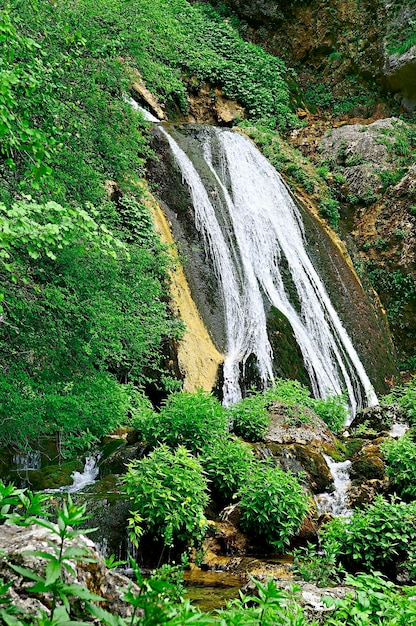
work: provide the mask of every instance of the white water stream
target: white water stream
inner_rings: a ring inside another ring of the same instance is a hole
[[[47,492],[74,493],[80,492],[87,486],[94,483],[96,481],[99,471],[98,462],[101,455],[96,455],[87,457],[85,463],[84,468],[82,472],[74,471],[71,475],[73,482],[71,485],[65,485],[59,488],[55,489],[46,490]]]
[[[334,491],[331,493],[323,493],[316,496],[316,501],[319,513],[322,514],[326,513],[335,516],[349,517],[352,512],[348,505],[348,497],[347,493],[350,483],[349,468],[352,461],[337,462],[333,461],[329,456],[323,454],[334,481]]]
[[[240,367],[252,353],[256,357],[260,376],[265,387],[273,377],[273,356],[266,328],[267,309],[270,303],[283,313],[289,321],[301,351],[315,397],[322,397],[347,391],[352,418],[358,408],[377,404],[377,398],[359,357],[329,298],[328,294],[307,253],[301,216],[281,177],[249,140],[236,132],[220,129],[204,129],[202,152],[206,164],[210,170],[215,186],[206,188],[194,164],[170,134],[160,125],[189,190],[194,207],[196,227],[202,235],[207,253],[212,259],[224,302],[226,324],[227,346],[224,368],[224,403],[229,404],[241,398],[239,383]],[[295,294],[290,295],[281,269],[284,265],[289,269]]]

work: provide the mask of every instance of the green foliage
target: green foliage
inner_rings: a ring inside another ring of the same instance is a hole
[[[210,488],[215,496],[222,504],[230,503],[240,487],[247,480],[252,468],[256,462],[251,448],[245,443],[233,437],[222,437],[214,440],[208,444],[200,460],[210,484]]]
[[[335,199],[330,197],[328,198],[323,198],[320,203],[320,214],[326,219],[327,219],[331,227],[335,229],[337,227],[339,219],[339,202]]]
[[[405,499],[416,499],[416,444],[407,432],[404,436],[397,440],[387,440],[382,444],[381,449],[385,457],[386,471],[391,483],[399,496]]]
[[[313,402],[313,409],[326,424],[333,433],[340,433],[343,431],[348,415],[348,407],[345,395],[337,396],[330,396],[325,399],[315,399]]]
[[[163,445],[154,450],[148,457],[131,463],[127,473],[123,478],[126,492],[132,503],[133,511],[138,513],[141,519],[136,526],[140,525],[142,531],[149,532],[162,539],[166,546],[171,546],[176,542],[198,542],[203,536],[206,529],[203,511],[208,500],[207,489],[207,481],[200,463],[181,445],[174,453],[167,446]]]
[[[335,549],[329,543],[320,548],[308,542],[307,546],[298,548],[294,550],[293,555],[294,559],[292,568],[296,576],[307,582],[311,582],[319,586],[324,587],[342,582],[344,578],[345,570],[337,561],[337,554]]]
[[[272,466],[266,463],[259,462],[252,469],[250,475],[240,488],[238,492],[242,512],[241,523],[242,528],[250,533],[255,537],[267,543],[278,551],[283,551],[295,533],[299,530],[308,508],[307,499],[297,479],[289,472],[284,472],[277,466]]]
[[[388,404],[397,403],[404,409],[407,419],[412,426],[416,426],[416,375],[407,382],[401,386],[398,386],[393,389],[390,394],[383,397],[383,404]]]
[[[5,217],[1,227],[4,259],[0,274],[4,282],[4,318],[0,337],[2,373],[0,411],[4,421],[0,441],[7,444],[22,445],[45,433],[63,432],[64,446],[75,436],[78,442],[73,451],[82,444],[82,431],[97,437],[126,420],[132,389],[118,385],[127,382],[142,386],[150,379],[163,381],[162,350],[165,337],[179,338],[182,324],[169,315],[166,300],[168,258],[151,225],[149,212],[132,197],[125,195],[119,215],[113,218],[113,226],[129,244],[112,235],[105,225],[99,224],[96,212],[91,210],[94,219],[84,209],[64,208],[52,202],[42,205],[32,202],[19,202],[10,210],[3,208]],[[118,259],[117,250],[123,251]]]
[[[97,218],[98,212],[91,207],[89,213],[85,209],[75,208],[65,208],[54,202],[49,202],[43,205],[37,204],[28,197],[26,201],[16,202],[9,210],[4,204],[0,204],[0,260],[5,270],[13,272],[13,253],[17,250],[24,250],[30,259],[38,259],[43,256],[56,260],[58,251],[64,247],[70,246],[81,247],[85,249],[94,248],[117,258],[116,248],[126,251],[126,246],[119,239],[115,238],[103,224],[99,225],[90,214]]]
[[[344,599],[330,597],[326,598],[326,606],[335,606],[335,610],[325,622],[326,626],[370,626],[374,625],[405,626],[414,622],[416,618],[416,605],[413,597],[415,588],[409,587],[398,587],[376,572],[372,575],[360,574],[355,577],[347,575],[346,584],[353,587],[353,592]]]
[[[407,556],[409,552],[414,552],[416,545],[416,503],[407,504],[403,502],[393,500],[389,503],[381,496],[377,496],[373,503],[366,506],[365,511],[355,511],[350,519],[335,519],[327,524],[322,531],[324,545],[328,544],[335,549],[341,562],[350,570],[355,570],[363,568],[368,571],[376,570],[387,571],[396,563]]]
[[[129,388],[118,384],[114,377],[105,372],[97,372],[60,380],[48,379],[46,372],[44,376],[34,377],[11,367],[7,376],[0,380],[1,399],[0,404],[1,415],[6,415],[1,434],[1,444],[19,446],[36,445],[36,441],[42,434],[51,437],[58,436],[60,443],[60,452],[63,457],[71,457],[87,448],[102,435],[126,422],[129,405]]]
[[[44,61],[44,53],[40,45],[32,39],[18,32],[7,10],[0,10],[0,153],[5,159],[7,166],[12,168],[16,166],[15,156],[16,152],[27,155],[28,171],[32,179],[32,184],[38,185],[37,181],[52,170],[45,164],[50,158],[56,142],[55,138],[38,127],[31,114],[37,99],[41,96],[45,104],[51,103],[48,92],[41,94],[41,86],[43,82],[43,75],[48,73],[49,67]]]
[[[278,401],[289,409],[296,409],[298,419],[308,421],[309,417],[308,411],[304,416],[301,408],[312,409],[327,425],[333,433],[341,433],[348,414],[348,408],[345,396],[330,396],[325,399],[315,399],[311,398],[309,389],[296,380],[275,379],[273,383],[264,393],[254,392],[228,409],[228,414],[232,424],[233,431],[238,435],[249,441],[259,441],[265,434],[269,421],[268,409],[274,401]]]
[[[193,452],[200,452],[217,439],[226,437],[228,430],[228,420],[226,411],[217,400],[210,393],[200,390],[195,393],[181,392],[174,393],[169,396],[160,411],[142,424],[142,429],[144,437],[148,444],[153,445],[160,443],[165,443],[172,447],[183,445]]]
[[[252,393],[227,409],[232,426],[233,432],[237,435],[248,441],[253,442],[261,440],[266,432],[269,421],[269,417],[266,408],[268,401],[265,395],[260,393]]]

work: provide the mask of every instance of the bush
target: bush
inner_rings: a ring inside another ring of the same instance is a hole
[[[172,546],[177,541],[185,543],[199,542],[205,532],[204,508],[208,502],[207,481],[201,465],[182,445],[173,453],[167,446],[163,445],[154,450],[148,457],[131,463],[127,473],[123,478],[126,492],[132,502],[134,530],[137,537],[145,531],[161,538],[166,546]]]
[[[388,440],[383,443],[381,449],[385,457],[386,467],[386,472],[389,477],[392,484],[397,491],[398,495],[406,499],[416,499],[416,444],[407,432],[404,436],[397,440]]]
[[[377,573],[373,575],[361,574],[355,577],[347,576],[346,583],[353,587],[355,593],[347,595],[346,599],[334,598],[324,598],[329,606],[335,606],[335,610],[331,614],[330,619],[324,623],[328,626],[340,626],[346,624],[353,626],[361,626],[373,624],[384,624],[393,626],[404,626],[415,623],[416,617],[416,604],[413,597],[415,589],[411,587],[405,588],[396,586],[391,582],[386,580]]]
[[[155,414],[154,418],[143,423],[143,432],[146,440],[151,446],[160,443],[165,443],[172,447],[183,445],[193,452],[199,452],[216,439],[225,437],[228,431],[228,420],[226,411],[210,393],[200,390],[196,393],[178,392],[170,395],[166,401],[159,414]]]
[[[317,414],[327,425],[333,433],[339,433],[343,431],[348,414],[348,409],[345,396],[330,396],[325,399],[318,399],[314,400],[312,405],[314,410]]]
[[[402,386],[397,387],[389,394],[383,398],[383,404],[397,403],[404,409],[407,418],[412,426],[416,426],[416,376]],[[410,295],[410,286],[408,290]]]
[[[329,544],[334,547],[342,563],[349,569],[356,570],[364,568],[368,571],[379,570],[389,572],[395,563],[407,557],[409,552],[414,553],[416,546],[416,503],[407,504],[403,502],[394,500],[388,502],[381,496],[377,496],[373,503],[367,506],[364,511],[355,511],[350,519],[337,518],[328,523],[322,530],[323,545]]]
[[[248,477],[252,467],[256,461],[249,445],[235,438],[229,437],[225,439],[219,439],[215,441],[209,446],[201,459],[203,467],[210,482],[214,497],[218,497],[222,504],[229,503],[240,487]]]
[[[236,405],[232,406],[228,409],[228,414],[232,424],[233,432],[237,435],[248,441],[253,442],[261,440],[266,432],[269,421],[269,416],[265,407],[266,399],[264,395],[260,393],[255,393],[239,401]]]
[[[238,491],[238,495],[241,499],[240,505],[242,510],[241,524],[242,528],[258,538],[265,541],[277,550],[282,551],[289,543],[292,536],[299,530],[308,508],[307,498],[296,477],[289,472],[285,472],[278,467],[260,462],[253,467],[250,475]]]

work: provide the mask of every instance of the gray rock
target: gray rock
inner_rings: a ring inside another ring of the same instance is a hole
[[[386,38],[384,44],[383,65],[382,72],[389,90],[401,92],[403,97],[402,104],[406,110],[413,111],[416,107],[416,45],[414,45],[402,54],[398,52],[391,54],[388,51],[387,40],[390,32],[395,31],[399,33],[409,33],[409,24],[416,19],[416,8],[409,3],[403,3],[403,6],[388,25]],[[388,9],[392,8],[389,2]],[[398,42],[400,45],[400,37]]]
[[[347,168],[364,164],[373,164],[379,167],[387,166],[391,160],[387,146],[379,140],[382,139],[393,144],[395,140],[392,136],[383,133],[393,129],[396,124],[404,124],[401,120],[394,118],[385,118],[364,126],[360,124],[346,125],[334,129],[324,137],[320,144],[321,158],[343,166]]]
[[[27,568],[41,576],[45,575],[46,560],[27,552],[40,551],[53,553],[50,542],[59,546],[59,537],[47,529],[37,525],[22,527],[14,525],[1,525],[0,530],[0,548],[2,552],[2,558],[0,562],[0,578],[6,583],[12,581],[14,586],[8,591],[15,607],[19,607],[31,615],[36,615],[40,610],[49,615],[50,611],[50,594],[35,594],[31,596],[27,589],[34,584],[13,570],[9,565],[12,564]],[[66,583],[71,584],[75,583],[105,598],[105,608],[112,613],[126,617],[132,614],[133,607],[120,599],[122,589],[128,587],[130,582],[127,578],[118,573],[108,569],[94,543],[85,536],[81,535],[74,540],[65,542],[65,548],[71,546],[87,550],[93,562],[74,561],[68,561],[72,568],[73,573],[63,569],[63,576]],[[71,617],[78,617],[79,603],[76,597],[70,596]],[[88,614],[82,615],[83,619],[93,619]],[[138,590],[137,586],[133,584],[133,589]]]

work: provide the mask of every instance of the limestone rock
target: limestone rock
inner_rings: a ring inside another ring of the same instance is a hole
[[[13,581],[13,588],[10,592],[14,605],[34,615],[40,610],[49,614],[50,600],[47,596],[37,594],[32,597],[27,590],[34,583],[21,576],[8,565],[14,564],[31,570],[41,576],[45,576],[45,568],[47,561],[43,558],[26,553],[30,551],[40,551],[52,553],[49,542],[59,545],[59,538],[47,529],[36,525],[21,527],[13,525],[1,525],[0,530],[0,545],[3,553],[3,557],[0,562],[0,578],[6,582]],[[70,561],[74,574],[64,569],[63,574],[66,583],[71,584],[75,583],[105,598],[104,607],[111,612],[126,617],[131,616],[133,607],[120,600],[121,590],[128,587],[130,581],[123,576],[107,568],[94,543],[86,537],[81,535],[70,542],[66,542],[65,547],[71,546],[88,550],[90,556],[94,561],[90,563]],[[71,617],[79,618],[78,614],[73,612],[78,601],[75,597],[70,597]],[[84,614],[83,619],[92,619],[88,614]],[[138,591],[137,585],[133,585],[134,589]]]
[[[367,433],[373,434],[389,431],[393,424],[404,420],[404,410],[398,405],[376,405],[378,406],[369,407],[357,412],[355,417],[349,428],[350,432],[359,431],[363,435],[367,436]]]
[[[384,45],[383,63],[382,72],[388,87],[393,91],[399,91],[403,94],[402,104],[407,110],[412,111],[416,106],[416,45],[411,46],[408,50],[389,53],[389,40],[394,32],[401,35],[395,38],[395,44],[405,43],[406,37],[412,32],[408,30],[416,18],[416,9],[413,2],[403,2],[400,9],[392,18],[388,25]],[[393,12],[397,3],[388,3],[388,9]]]
[[[326,446],[333,449],[336,445],[336,439],[327,426],[312,410],[298,405],[289,408],[278,402],[274,402],[270,410],[270,422],[264,440],[267,443],[292,444],[290,443],[305,445],[311,444],[316,447]]]
[[[351,467],[350,474],[352,479],[365,480],[372,479],[385,480],[386,478],[385,466],[379,446],[372,442],[363,447],[351,460]]]
[[[345,125],[332,129],[329,134],[325,135],[320,145],[321,155],[323,159],[331,160],[336,164],[348,167],[356,165],[358,161],[377,164],[381,166],[389,161],[389,153],[386,145],[379,141],[381,135],[383,131],[392,129],[395,123],[403,123],[395,118],[386,118],[365,126],[360,124]],[[388,138],[388,141],[393,141],[393,139]]]

